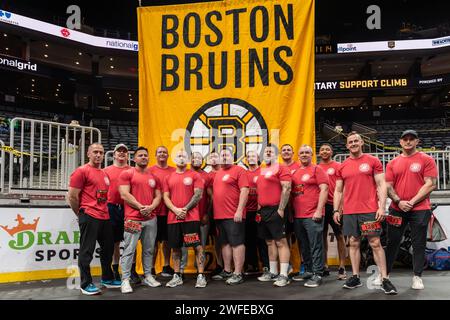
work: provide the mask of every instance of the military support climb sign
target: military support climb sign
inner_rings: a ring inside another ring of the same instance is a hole
[[[241,163],[247,150],[256,150],[260,152],[269,141],[279,144],[290,143],[297,149],[303,143],[314,145],[314,0],[276,0],[272,1],[252,0],[228,0],[215,2],[138,8],[139,54],[139,90],[140,94],[139,129],[139,143],[153,150],[160,145],[167,145],[172,155],[181,148],[206,155],[225,146],[231,147],[234,152],[236,163]]]

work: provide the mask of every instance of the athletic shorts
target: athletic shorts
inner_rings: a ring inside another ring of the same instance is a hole
[[[361,225],[366,222],[376,222],[376,213],[366,213],[364,214],[344,214],[342,224],[343,222],[343,234],[346,236],[361,237],[362,233],[361,232]],[[382,227],[378,232],[372,232],[372,236],[381,236]]]
[[[157,216],[157,232],[156,241],[160,242],[163,241],[167,241],[168,239],[168,231],[167,216]]]
[[[110,221],[113,229],[113,235],[114,243],[120,242],[124,240],[124,207],[121,205],[109,203],[107,205],[110,217]]]
[[[189,221],[191,222],[186,222],[170,224],[167,225],[168,243],[169,247],[175,249],[183,247],[196,247],[201,244],[200,239],[200,221]]]
[[[232,246],[236,246],[245,244],[245,226],[246,224],[244,219],[242,222],[236,222],[232,219],[217,219],[216,222],[217,235],[217,239],[220,245],[224,245],[228,244]]]
[[[287,218],[286,213],[283,218],[278,214],[278,206],[267,206],[260,209],[261,220],[258,224],[258,236],[263,239],[268,240],[279,240],[286,237],[286,224]]]
[[[325,206],[324,228],[324,232],[328,232],[328,226],[329,224],[332,228],[333,232],[335,236],[340,236],[342,233],[342,226],[341,226],[337,224],[336,223],[333,218],[334,212],[333,205],[327,203]]]

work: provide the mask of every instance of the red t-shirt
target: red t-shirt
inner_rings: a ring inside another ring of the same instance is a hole
[[[377,174],[383,173],[383,168],[379,159],[371,155],[363,154],[358,158],[356,159],[349,157],[343,162],[337,172],[337,180],[342,180],[344,184],[344,191],[343,214],[358,214],[373,213],[378,210],[378,198],[376,184],[374,177]]]
[[[143,173],[139,172],[136,168],[131,168],[122,173],[119,178],[119,186],[130,186],[130,192],[141,205],[151,205],[155,196],[155,190],[161,190],[161,186],[159,180],[148,170]],[[146,221],[154,218],[155,216],[154,210],[150,215],[146,217],[141,214],[140,211],[133,208],[125,202],[124,206],[125,218],[126,219],[141,221]]]
[[[204,185],[203,190],[202,198],[198,204],[199,214],[202,220],[203,216],[207,214],[208,204],[208,198],[207,189],[210,185],[211,183],[210,179],[210,175],[206,172],[202,170],[196,171],[192,170],[195,172],[199,173],[200,176],[203,180]]]
[[[289,165],[283,164],[282,165],[287,167],[288,168],[291,175],[292,176],[296,171],[296,170],[300,168],[301,166],[299,162],[294,162]]]
[[[247,173],[248,180],[249,186],[249,193],[248,200],[246,206],[246,210],[247,212],[252,211],[252,212],[257,211],[258,203],[256,184],[258,177],[260,174],[261,169],[259,166],[256,170],[252,171],[248,170]]]
[[[424,177],[430,177],[435,178],[438,176],[436,164],[432,157],[422,152],[418,152],[413,155],[408,157],[401,155],[398,156],[387,164],[386,171],[386,182],[392,182],[394,190],[401,199],[407,201],[413,198],[425,183]],[[414,211],[421,210],[427,210],[431,209],[429,197],[416,204],[413,208]],[[394,203],[392,202],[391,207],[400,211],[399,207]]]
[[[336,187],[336,181],[337,177],[336,174],[339,169],[341,165],[341,163],[332,160],[331,162],[327,164],[323,163],[318,164],[328,176],[329,182],[329,189],[327,203],[332,204],[333,204],[335,185]]]
[[[120,174],[126,170],[130,169],[130,166],[127,165],[123,167],[118,167],[114,165],[111,165],[103,169],[106,173],[110,181],[110,185],[108,195],[108,203],[124,205],[124,201],[122,200],[120,195],[118,185],[119,187],[119,178]]]
[[[320,191],[319,184],[328,184],[328,178],[325,172],[317,165],[311,164],[310,166],[298,168],[292,177],[292,195],[295,214],[295,218],[312,218],[317,208],[319,200]],[[324,215],[324,209],[322,213]]]
[[[176,171],[177,170],[173,167],[168,166],[167,168],[162,168],[157,165],[155,165],[150,168],[150,172],[156,177],[157,177],[161,185],[161,189],[166,176],[167,176]],[[167,216],[168,210],[164,203],[164,201],[161,201],[161,204],[156,208],[154,212],[155,212],[157,216]]]
[[[80,203],[79,207],[84,210],[85,213],[97,219],[104,220],[109,220],[109,213],[107,207],[107,195],[110,183],[108,176],[102,169],[95,168],[88,164],[86,164],[76,169],[71,175],[69,186],[81,190],[79,197]]]
[[[257,184],[258,204],[262,207],[271,206],[275,206],[279,205],[281,198],[281,193],[282,189],[281,185],[281,181],[291,182],[291,175],[288,166],[279,165],[278,163],[261,169],[260,174],[257,180]]]
[[[197,188],[204,189],[204,182],[200,175],[196,172],[191,170],[187,170],[182,173],[174,172],[165,178],[163,191],[170,193],[170,198],[174,206],[178,208],[184,208],[190,201],[194,194],[194,189]],[[185,220],[178,220],[175,214],[169,210],[167,223],[171,224],[194,221],[200,221],[199,209],[198,205],[187,212]]]
[[[248,188],[249,186],[246,170],[241,167],[233,164],[230,168],[225,169],[223,168],[216,172],[213,184],[213,197],[214,219],[233,219],[238,207],[240,195],[240,190],[243,188]],[[244,220],[246,216],[246,211],[244,207],[243,214]]]

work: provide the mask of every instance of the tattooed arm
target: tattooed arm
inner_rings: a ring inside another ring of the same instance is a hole
[[[281,197],[280,203],[278,209],[278,214],[282,217],[284,217],[284,211],[289,202],[291,190],[291,182],[289,181],[281,181],[282,188]]]

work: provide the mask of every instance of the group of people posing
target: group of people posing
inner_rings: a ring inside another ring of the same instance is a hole
[[[363,152],[364,141],[358,133],[352,131],[347,138],[347,145],[350,155],[342,164],[332,160],[333,150],[331,144],[323,144],[319,150],[320,164],[313,164],[313,148],[303,144],[298,151],[298,162],[293,161],[294,151],[292,145],[284,144],[279,151],[277,145],[269,144],[264,148],[261,160],[258,152],[251,150],[246,153],[247,169],[234,164],[233,151],[227,148],[211,153],[206,162],[211,171],[205,173],[203,156],[197,152],[190,154],[183,150],[176,152],[173,160],[177,167],[168,166],[169,151],[164,145],[157,148],[155,154],[157,164],[149,168],[149,151],[144,147],[138,147],[134,152],[134,168],[128,165],[129,149],[122,143],[114,148],[114,163],[103,169],[104,151],[102,144],[94,143],[88,149],[89,163],[76,169],[71,176],[68,201],[78,220],[80,228],[79,266],[81,279],[81,293],[91,295],[102,292],[92,281],[90,266],[97,241],[100,246],[100,258],[102,270],[101,285],[108,288],[121,288],[122,293],[133,293],[132,284],[142,283],[151,287],[161,286],[155,275],[154,266],[158,243],[161,243],[164,264],[161,275],[171,277],[167,287],[183,285],[183,273],[187,263],[187,248],[194,247],[198,276],[194,287],[203,288],[207,286],[204,251],[210,234],[214,237],[216,268],[210,276],[215,280],[223,280],[231,286],[244,282],[244,269],[256,271],[263,266],[259,281],[273,282],[274,286],[283,287],[293,281],[302,281],[306,287],[313,288],[322,285],[322,277],[330,274],[327,264],[327,243],[328,225],[332,227],[338,245],[339,263],[337,279],[345,281],[343,288],[350,289],[360,287],[360,245],[362,237],[367,237],[380,275],[373,283],[387,294],[398,294],[389,277],[406,227],[411,226],[414,272],[412,288],[423,289],[422,273],[424,265],[427,227],[431,214],[429,195],[436,188],[437,169],[433,158],[416,150],[419,141],[417,131],[406,130],[400,136],[401,154],[387,164],[386,174],[379,159]],[[304,272],[289,275],[292,232],[297,239]],[[142,248],[143,281],[135,270],[136,247],[140,239]],[[346,242],[344,236],[348,240],[352,274],[348,278],[345,270]],[[387,249],[383,248],[380,241],[382,222],[387,219]],[[386,214],[386,202],[388,197],[392,200],[388,214]],[[120,241],[124,241],[124,250],[120,257]],[[170,253],[173,261],[173,270],[170,266]]]

